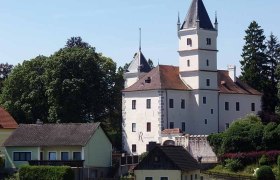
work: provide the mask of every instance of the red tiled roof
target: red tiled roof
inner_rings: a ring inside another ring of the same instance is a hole
[[[131,86],[123,90],[123,92],[141,91],[150,90],[192,90],[188,85],[184,84],[179,75],[179,68],[174,66],[159,65],[148,73],[134,84]],[[220,93],[237,94],[259,95],[263,95],[260,92],[254,89],[245,83],[244,83],[237,78],[237,82],[233,82],[229,76],[228,71],[224,70],[218,70],[218,85]],[[150,79],[150,83],[147,82],[148,79]]]
[[[169,90],[189,90],[192,88],[187,87],[182,81],[179,76],[179,68],[174,66],[160,65],[153,69],[133,85],[122,91],[127,92],[133,91],[152,90],[156,90],[160,89]],[[148,80],[149,77],[150,79],[150,84],[145,81]]]
[[[236,77],[236,82],[232,82],[234,81],[229,77],[228,71],[224,70],[219,70],[218,73],[218,84],[220,92],[220,93],[237,94],[241,94],[258,95],[262,95],[260,92],[254,89],[247,84],[242,82],[242,81],[237,78]]]
[[[14,119],[7,111],[0,107],[0,128],[7,129],[14,129],[18,127],[18,125]]]
[[[179,128],[176,128],[172,129],[164,129],[162,132],[162,134],[178,134],[182,133],[180,129]]]

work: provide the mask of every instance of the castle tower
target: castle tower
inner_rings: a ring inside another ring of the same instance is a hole
[[[179,42],[179,66],[180,76],[184,83],[189,86],[193,91],[195,99],[193,101],[197,106],[193,110],[197,114],[192,118],[198,129],[206,129],[205,133],[210,132],[215,132],[218,127],[214,127],[218,120],[218,95],[217,72],[217,42],[218,30],[214,28],[202,0],[193,0],[190,7],[187,15],[181,27],[178,32]],[[197,129],[192,131],[195,135],[199,130]]]

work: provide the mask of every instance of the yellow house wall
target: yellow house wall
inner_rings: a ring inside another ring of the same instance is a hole
[[[37,147],[6,147],[5,150],[5,167],[8,168],[19,168],[20,166],[28,164],[28,162],[26,161],[13,161],[13,152],[31,152],[31,160],[39,160],[39,148]]]
[[[57,160],[61,160],[61,152],[68,152],[69,154],[69,160],[73,160],[73,152],[81,152],[82,155],[82,147],[80,146],[54,146],[52,147],[42,147],[40,148],[40,152],[43,152],[43,160],[49,160],[49,152],[56,152],[57,158]]]
[[[2,147],[3,144],[6,140],[12,133],[15,129],[0,129],[0,156],[4,155],[4,147]]]
[[[145,180],[145,177],[153,177],[154,180],[160,180],[160,177],[168,177],[169,180],[181,180],[181,171],[177,170],[136,170],[134,171],[136,179],[137,180]]]
[[[110,167],[112,162],[112,145],[110,141],[100,126],[98,128],[92,137],[84,148],[85,163],[83,164],[87,167]]]

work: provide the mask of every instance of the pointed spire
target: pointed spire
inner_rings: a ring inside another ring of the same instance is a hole
[[[215,24],[215,28],[218,32],[218,24],[217,11],[215,13],[215,21],[214,26]]]
[[[214,28],[202,0],[192,0],[192,2],[187,15],[184,22],[182,26],[182,29],[197,28],[207,29],[210,30],[214,30]]]
[[[178,13],[178,17],[177,26],[177,31],[179,32],[181,28],[180,15],[179,11]]]
[[[139,28],[139,51],[141,51],[141,28]]]

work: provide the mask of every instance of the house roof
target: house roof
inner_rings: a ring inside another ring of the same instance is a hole
[[[4,143],[3,145],[7,147],[8,146],[18,146],[16,147],[23,146],[31,147],[44,146],[85,146],[89,140],[100,126],[100,123],[83,123],[85,124],[79,123],[76,124],[72,123],[67,124],[20,124],[19,126],[12,134]]]
[[[202,0],[193,0],[187,15],[182,25],[181,29],[197,28],[197,22],[199,19],[199,28],[207,29],[210,30],[214,30],[214,28]]]
[[[6,129],[14,129],[18,127],[18,125],[15,120],[6,110],[1,107],[0,108],[0,130],[1,128]]]
[[[197,161],[192,157],[188,151],[181,146],[161,146],[159,147],[157,146],[136,166],[135,170],[140,170],[144,169],[149,170],[149,167],[145,166],[146,165],[148,161],[148,166],[150,166],[152,170],[153,169],[159,169],[157,170],[169,168],[165,166],[160,167],[151,165],[154,163],[150,160],[155,156],[160,155],[161,157],[159,158],[162,158],[162,156],[168,160],[174,165],[175,169],[185,171],[190,171],[194,170],[199,169],[199,165]]]
[[[192,89],[190,88],[183,83],[179,76],[179,68],[174,66],[160,65],[159,65],[144,76],[134,84],[131,86],[123,90],[125,92],[135,91],[152,90],[157,90],[161,89],[166,90],[188,90]],[[147,82],[148,79],[150,79],[150,82]]]
[[[130,73],[138,73],[138,69],[140,73],[143,72],[148,72],[152,69],[151,68],[142,52],[141,51],[140,49],[139,52],[135,54],[134,58],[133,59],[130,64],[130,65],[127,70]]]
[[[179,68],[174,66],[159,65],[148,73],[134,84],[127,88],[122,91],[125,92],[140,91],[153,90],[192,90],[190,86],[186,85],[181,79],[179,73]],[[219,70],[217,74],[218,74],[218,85],[220,93],[235,94],[261,95],[262,94],[237,78],[237,80],[235,83],[230,77],[228,71],[224,70]],[[146,80],[150,79],[150,81]]]
[[[229,77],[229,75],[228,71],[223,70],[219,70],[218,73],[218,82],[220,93],[231,94],[240,94],[257,95],[262,95],[260,92],[251,87],[247,84],[236,78],[236,82],[232,82],[234,81]]]

